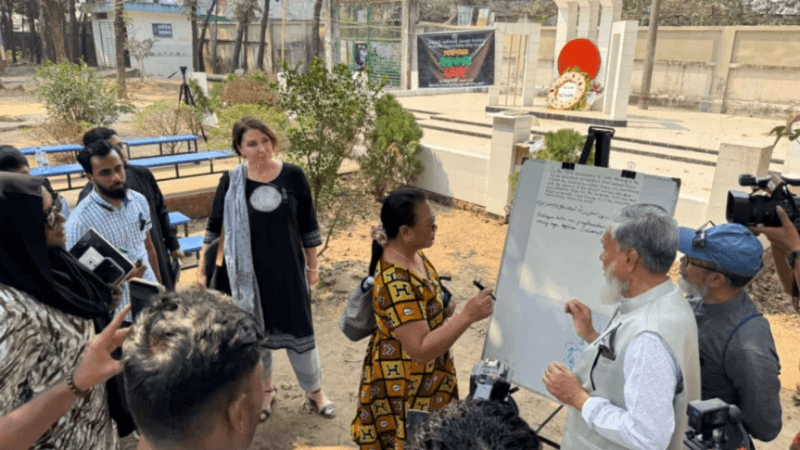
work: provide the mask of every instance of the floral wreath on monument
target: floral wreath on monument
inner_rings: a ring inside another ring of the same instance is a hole
[[[547,97],[547,106],[549,109],[570,110],[584,110],[589,108],[592,104],[587,97],[589,93],[593,93],[595,99],[603,92],[602,86],[598,83],[593,81],[587,73],[581,70],[578,66],[573,66],[565,70],[563,74],[552,83],[549,89]],[[574,83],[577,87],[575,94],[571,98],[560,100],[558,98],[558,91],[565,83]]]

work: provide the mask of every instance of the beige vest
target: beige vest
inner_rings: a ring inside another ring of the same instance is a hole
[[[673,399],[675,427],[668,450],[682,450],[688,420],[686,413],[688,402],[700,398],[700,373],[697,328],[693,313],[688,302],[677,287],[669,280],[638,296],[623,300],[609,326],[600,337],[584,349],[582,359],[574,371],[591,396],[608,399],[614,405],[625,409],[623,367],[627,348],[636,336],[646,331],[659,335],[679,367],[681,373],[678,379],[678,391]],[[561,446],[562,450],[610,450],[626,448],[601,436],[586,424],[579,411],[569,407],[564,437]],[[611,348],[616,356],[614,360],[601,356],[592,371],[592,366],[601,344]],[[590,375],[594,382],[593,390]]]

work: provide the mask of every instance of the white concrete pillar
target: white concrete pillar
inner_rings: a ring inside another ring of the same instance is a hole
[[[509,187],[508,178],[513,173],[515,160],[514,143],[529,140],[532,121],[532,115],[514,115],[503,113],[490,114],[493,118],[493,126],[490,157],[488,166],[486,196],[486,211],[501,216],[505,216],[505,209],[509,202]]]
[[[734,190],[748,192],[749,188],[739,186],[738,181],[741,174],[753,174],[760,177],[767,175],[772,153],[772,145],[766,145],[759,143],[740,142],[736,144],[722,143],[720,147],[711,190],[711,194],[709,202],[707,220],[712,220],[716,225],[727,222],[725,215],[728,190]]]
[[[553,74],[553,78],[558,77],[558,56],[566,43],[575,38],[577,33],[576,24],[578,12],[578,5],[575,1],[559,0],[555,0],[559,11],[558,15],[555,46],[554,53]]]
[[[789,142],[786,148],[785,153],[783,169],[782,171],[783,175],[795,178],[800,178],[800,139],[796,139],[796,140]],[[780,147],[785,146],[785,139],[781,139],[775,146],[775,150],[778,150]]]
[[[599,1],[595,0],[589,0],[589,11],[588,9],[589,20],[588,39],[597,44],[599,24],[600,10],[600,5]]]
[[[508,24],[503,23],[495,25],[495,34],[494,85],[488,89],[489,95],[489,106],[498,106],[499,102],[501,81],[501,76],[503,64],[503,58],[506,32]]]
[[[621,0],[600,0],[601,9],[596,43],[601,56],[601,64],[600,71],[596,79],[601,85],[605,86],[605,74],[607,66],[607,62],[613,22],[620,20],[621,14]]]
[[[522,102],[523,106],[533,106],[536,87],[535,82],[538,65],[539,48],[541,31],[541,25],[537,23],[525,23],[525,29],[526,41],[527,43],[526,48],[522,95]]]
[[[605,98],[603,112],[613,120],[626,120],[627,116],[628,100],[630,93],[632,78],[633,65],[637,41],[638,25],[637,21],[621,21],[613,23],[611,40],[609,50],[608,66],[606,72]]]
[[[589,39],[590,19],[590,4],[590,0],[578,0],[578,17],[576,33],[576,38],[584,38]]]

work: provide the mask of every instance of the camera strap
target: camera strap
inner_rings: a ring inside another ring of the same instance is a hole
[[[723,361],[725,361],[728,347],[730,342],[737,331],[746,323],[752,319],[763,315],[760,313],[755,313],[746,317],[740,321],[734,329],[730,333],[725,345],[723,352]]]

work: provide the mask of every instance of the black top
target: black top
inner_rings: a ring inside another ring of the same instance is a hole
[[[127,187],[141,194],[147,199],[149,205],[151,218],[153,225],[150,231],[156,253],[163,286],[169,290],[174,290],[175,282],[170,269],[170,253],[180,247],[176,234],[175,228],[170,226],[167,209],[163,195],[154,176],[150,170],[144,167],[125,164]],[[87,183],[79,194],[79,202],[90,193],[94,187],[92,183]]]
[[[319,246],[321,241],[315,210],[308,183],[301,167],[284,162],[281,171],[273,181],[264,184],[247,178],[245,189],[248,211],[253,262],[264,317],[267,345],[272,348],[289,348],[301,352],[311,348],[298,348],[282,336],[289,335],[299,338],[314,336],[310,305],[311,300],[306,278],[304,249]],[[225,198],[230,182],[229,174],[225,172],[220,179],[206,231],[218,236],[222,230]]]

